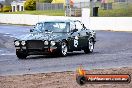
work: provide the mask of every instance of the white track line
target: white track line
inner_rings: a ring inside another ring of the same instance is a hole
[[[11,55],[16,55],[14,53],[10,53],[8,54],[0,54],[0,56],[5,56],[8,55],[6,56]]]

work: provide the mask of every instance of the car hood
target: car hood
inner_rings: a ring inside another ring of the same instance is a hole
[[[23,35],[17,38],[17,40],[26,40],[24,41],[29,40],[56,40],[65,39],[66,38],[68,34],[66,33],[52,33],[48,34],[44,33],[31,33],[29,34]]]

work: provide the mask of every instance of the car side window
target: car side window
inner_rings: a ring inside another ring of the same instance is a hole
[[[76,30],[76,28],[75,24],[71,22],[70,25],[71,33],[75,28]]]
[[[70,30],[70,24],[71,23],[67,22],[65,28],[64,27],[64,32],[69,32]]]
[[[79,22],[75,22],[76,26],[76,29],[78,29],[78,31],[81,31],[82,27],[81,23]]]

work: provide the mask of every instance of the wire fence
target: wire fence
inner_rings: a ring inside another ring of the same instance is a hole
[[[36,10],[64,10],[64,4],[62,3],[53,3],[55,4],[51,3],[36,3]]]
[[[109,9],[123,9],[124,8],[124,9],[127,9],[128,7],[129,6],[132,5],[132,2],[128,1],[128,0],[115,0],[114,2],[109,2],[109,3],[102,3],[98,1],[97,2],[95,2],[95,6],[98,7],[101,9],[109,10]],[[92,5],[92,4],[91,5]],[[92,6],[91,7],[92,7]]]
[[[93,10],[92,11],[93,7],[98,7],[98,16],[103,17],[119,17],[117,16],[122,17],[127,17],[127,16],[131,17],[132,15],[132,0],[111,0],[114,2],[101,3],[101,1],[91,2],[93,1],[89,2],[86,2],[74,3],[72,7],[70,9],[70,16],[81,16],[82,8],[90,8],[91,10],[91,16],[93,16],[93,12],[92,14]]]
[[[102,3],[98,1],[98,2],[95,3],[95,7],[99,7],[99,11],[98,9],[99,15],[97,16],[102,16],[109,17],[109,16],[113,17],[117,17],[118,16],[123,17],[132,16],[132,0],[115,0],[112,2],[106,3]],[[90,6],[91,8],[93,7],[91,6]],[[92,5],[91,3],[90,5]]]
[[[68,7],[68,13],[66,12],[67,10],[67,6],[62,3],[53,4],[51,3],[37,3],[36,8],[36,10],[64,10],[65,15],[70,16],[75,16],[77,17],[82,15],[82,8],[90,8],[91,10],[91,17],[93,14],[92,15],[93,9],[92,11],[93,7],[99,7],[98,10],[98,16],[103,17],[114,17],[121,16],[119,17],[123,16],[122,17],[132,16],[132,0],[112,0],[112,2],[102,3],[101,0],[99,2],[99,0],[95,2],[89,1],[91,2],[84,2],[74,3],[69,6]]]

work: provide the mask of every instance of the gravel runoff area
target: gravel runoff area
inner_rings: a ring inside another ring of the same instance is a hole
[[[33,74],[18,75],[10,76],[0,76],[0,88],[132,88],[132,82],[131,82],[128,84],[88,84],[88,83],[82,86],[81,87],[78,83],[77,85],[76,78],[76,72],[60,72],[56,73],[52,72],[54,73],[49,73]],[[94,74],[130,74],[132,77],[132,68],[125,67],[123,68],[115,68],[107,69],[103,70],[105,69],[100,69],[88,70],[87,73]]]

